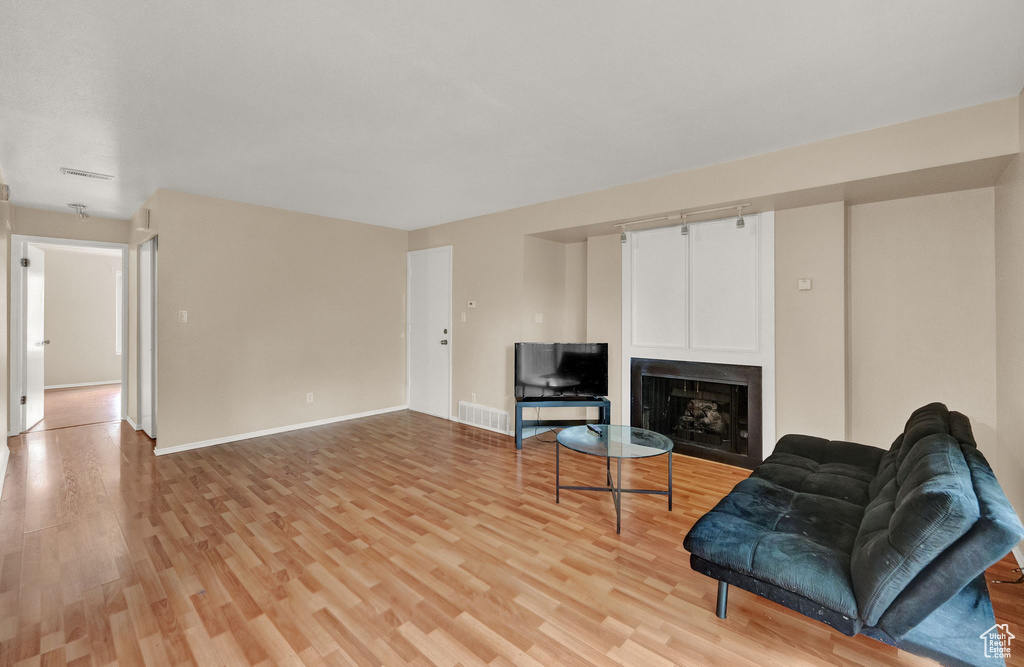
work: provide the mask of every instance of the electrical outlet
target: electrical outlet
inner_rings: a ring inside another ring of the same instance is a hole
[[[477,395],[474,391],[472,394],[471,392],[471,402],[476,403],[477,401]]]
[[[313,403],[314,401],[314,396],[312,392],[308,392],[310,393],[307,393],[306,398],[307,403]]]
[[[541,313],[535,313],[535,323],[539,324],[544,322],[543,321],[543,314]]]

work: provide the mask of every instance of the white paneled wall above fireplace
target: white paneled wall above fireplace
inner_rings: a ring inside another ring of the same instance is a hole
[[[757,366],[762,367],[764,455],[770,454],[775,438],[774,262],[774,212],[745,215],[743,227],[737,226],[737,217],[689,224],[686,236],[678,226],[628,233],[622,252],[623,308],[623,399],[630,396],[630,358],[646,358]],[[620,416],[623,423],[628,423],[630,408],[624,399]]]

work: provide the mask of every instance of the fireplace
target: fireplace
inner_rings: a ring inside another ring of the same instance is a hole
[[[661,433],[672,438],[675,452],[748,468],[755,468],[762,460],[761,404],[761,367],[634,358],[631,362],[631,424]]]

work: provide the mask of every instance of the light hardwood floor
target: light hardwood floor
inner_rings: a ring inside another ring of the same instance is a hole
[[[121,383],[101,385],[44,390],[44,418],[29,431],[35,432],[105,422],[119,421],[121,414]]]
[[[660,496],[625,496],[622,535],[616,535],[610,495],[563,491],[561,505],[554,504],[554,445],[528,440],[518,454],[510,438],[407,411],[161,457],[153,456],[151,440],[120,422],[31,433],[10,440],[12,454],[0,510],[0,665],[110,664],[599,664],[832,664],[927,663],[866,638],[851,638],[743,591],[733,590],[728,621],[714,617],[715,582],[690,570],[681,539],[694,521],[746,474],[742,469],[676,456],[674,512]],[[604,463],[581,455],[565,455],[561,465],[568,484],[601,482]],[[1024,615],[1019,588],[995,590],[997,615],[1017,633]],[[660,486],[665,482],[665,460],[653,459],[627,464],[627,483]],[[993,571],[1008,577],[1008,560]]]

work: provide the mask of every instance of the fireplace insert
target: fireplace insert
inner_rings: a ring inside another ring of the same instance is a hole
[[[672,438],[675,452],[751,468],[761,463],[761,371],[759,367],[633,358],[631,362],[631,423]]]

